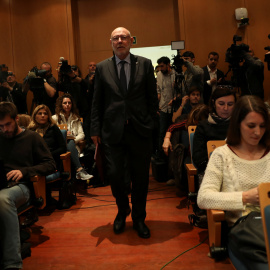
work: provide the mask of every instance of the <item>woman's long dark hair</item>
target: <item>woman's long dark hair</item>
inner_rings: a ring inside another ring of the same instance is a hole
[[[240,98],[235,105],[232,113],[229,127],[227,137],[227,144],[234,146],[241,144],[241,135],[240,126],[242,121],[244,120],[248,113],[253,112],[260,114],[263,118],[265,122],[265,127],[266,129],[264,134],[261,139],[260,144],[265,145],[269,150],[270,146],[270,125],[269,116],[267,108],[262,99],[256,96],[247,95]]]
[[[58,120],[58,124],[61,124],[62,120],[60,114],[61,113],[65,114],[62,106],[63,100],[65,98],[69,98],[71,101],[72,107],[71,105],[71,110],[72,114],[73,114],[79,118],[80,118],[78,110],[76,106],[76,104],[73,98],[69,93],[66,93],[61,96],[57,98],[56,103],[56,107],[55,112],[57,116]]]

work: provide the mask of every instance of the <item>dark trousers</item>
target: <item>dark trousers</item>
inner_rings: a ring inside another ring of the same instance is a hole
[[[127,175],[129,175],[132,185],[131,193],[132,211],[132,217],[133,221],[144,221],[146,216],[146,202],[148,190],[149,178],[149,170],[152,147],[152,137],[143,137],[138,134],[131,124],[127,124],[125,128],[123,136],[120,142],[116,144],[104,144],[104,149],[106,160],[107,169],[106,172],[111,185],[112,194],[115,197],[118,208],[118,212],[124,215],[129,207],[129,201],[126,180]]]

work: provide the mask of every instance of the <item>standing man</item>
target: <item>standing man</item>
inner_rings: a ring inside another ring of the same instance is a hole
[[[121,26],[112,32],[110,41],[114,54],[114,56],[101,62],[97,66],[95,76],[95,86],[92,111],[91,130],[91,138],[96,145],[102,142],[107,163],[107,169],[108,179],[110,179],[112,192],[115,198],[118,209],[118,213],[114,221],[114,232],[118,234],[124,231],[126,218],[131,212],[128,195],[125,184],[125,170],[128,169],[131,177],[132,185],[131,195],[133,228],[137,231],[139,236],[143,238],[150,238],[150,231],[144,222],[146,215],[146,200],[148,191],[150,158],[151,158],[153,119],[157,113],[158,105],[156,87],[152,62],[148,59],[130,54],[130,49],[133,39],[129,31]]]
[[[217,65],[219,60],[219,54],[216,52],[210,52],[208,56],[208,65],[204,67],[203,66],[204,76],[204,80],[203,99],[205,104],[208,105],[211,94],[213,93],[219,83],[224,80],[224,74],[221,70],[217,69]]]
[[[175,70],[171,68],[170,63],[170,59],[164,56],[156,60],[159,66],[160,72],[157,73],[157,89],[159,104],[160,115],[159,120],[159,137],[158,154],[158,158],[161,159],[164,154],[162,147],[164,137],[168,128],[171,124],[172,120],[172,101],[176,95],[174,87],[175,77]]]

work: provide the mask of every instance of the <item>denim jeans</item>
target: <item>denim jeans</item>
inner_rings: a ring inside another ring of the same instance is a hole
[[[2,253],[2,257],[1,266],[3,269],[14,268],[22,268],[20,234],[19,222],[17,212],[17,208],[24,204],[29,200],[30,196],[30,192],[28,187],[22,184],[20,184],[13,187],[0,190],[0,248]]]
[[[76,167],[76,170],[81,167],[82,167],[80,162],[78,154],[78,150],[76,149],[76,145],[74,141],[75,140],[69,140],[67,144],[67,149],[70,153],[71,151],[71,160],[72,164]]]

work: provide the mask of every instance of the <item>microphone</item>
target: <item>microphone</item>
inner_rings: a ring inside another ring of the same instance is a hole
[[[36,78],[36,76],[35,72],[29,71],[28,76],[28,78]]]

